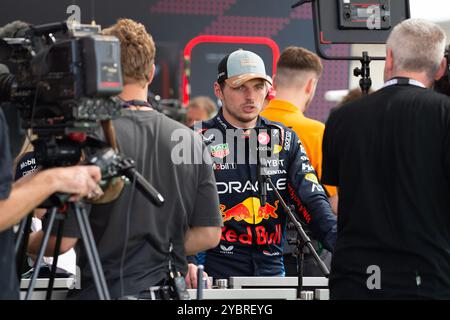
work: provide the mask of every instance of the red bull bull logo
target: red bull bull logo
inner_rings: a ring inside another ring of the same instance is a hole
[[[223,222],[229,221],[233,219],[236,221],[244,221],[250,224],[257,224],[261,223],[261,221],[270,219],[271,218],[278,218],[278,214],[276,212],[278,208],[278,204],[279,200],[275,201],[274,206],[268,203],[265,204],[265,206],[261,206],[260,199],[255,197],[251,197],[244,200],[243,202],[238,204],[227,210],[225,205],[220,205],[221,215],[222,213]]]
[[[263,221],[273,218],[278,218],[277,210],[279,201],[275,201],[274,205],[267,203],[263,206],[261,206],[260,199],[256,197],[249,197],[242,202],[226,210],[226,206],[220,204],[221,215],[222,213],[223,223],[231,220],[240,221],[244,221],[249,224],[255,225],[259,224]],[[254,243],[259,245],[270,244],[281,244],[281,225],[276,223],[274,232],[268,232],[265,226],[263,225],[256,226],[253,231],[251,226],[247,226],[244,233],[237,232],[225,225],[222,229],[222,233],[221,240],[231,243],[240,242],[238,243],[250,245]]]
[[[278,208],[278,204],[279,200],[276,200],[274,204],[276,205],[274,206],[273,206],[268,203],[265,204],[265,206],[261,206],[259,207],[257,217],[263,219],[268,220],[270,216],[271,217],[274,218],[278,218],[276,211]]]

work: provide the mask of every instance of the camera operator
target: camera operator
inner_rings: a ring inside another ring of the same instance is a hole
[[[48,169],[33,175],[26,176],[12,184],[12,171],[13,167],[10,155],[7,126],[2,110],[0,110],[0,253],[0,299],[19,299],[19,289],[15,265],[14,244],[14,235],[12,227],[53,193],[60,192],[72,194],[72,201],[96,192],[98,186],[97,182],[101,179],[100,168],[93,166],[78,166]]]
[[[444,73],[446,65],[444,54],[446,36],[443,30],[435,24],[420,19],[410,19],[402,22],[393,29],[387,41],[387,52],[384,73],[386,83],[382,89],[370,95],[344,105],[332,113],[326,125],[323,144],[323,182],[339,187],[339,202],[338,237],[331,265],[330,294],[332,299],[450,299],[450,207],[448,199],[450,192],[450,102],[448,97],[430,90],[435,79],[439,79]]]
[[[149,296],[149,288],[153,286],[164,286],[169,282],[170,272],[186,274],[188,268],[185,256],[216,246],[220,238],[221,220],[214,176],[211,166],[207,164],[173,164],[171,154],[176,142],[170,140],[171,133],[175,130],[185,130],[190,139],[191,150],[201,155],[204,147],[200,138],[187,128],[153,109],[147,101],[148,86],[152,81],[154,73],[155,46],[152,37],[148,34],[143,25],[128,19],[121,19],[113,26],[104,30],[104,34],[116,36],[120,40],[122,70],[124,77],[124,88],[119,97],[123,100],[125,108],[122,117],[114,121],[119,151],[136,160],[136,169],[165,197],[165,204],[160,208],[156,208],[141,194],[135,190],[133,184],[126,186],[119,197],[114,202],[98,205],[93,205],[90,211],[90,221],[111,297],[115,299],[144,299]],[[92,275],[87,262],[86,252],[82,246],[77,246],[78,265],[81,270],[81,290],[69,292],[69,297],[76,299],[98,299]],[[80,236],[74,221],[69,217],[65,224],[62,246],[64,250],[74,246]],[[42,237],[42,231],[32,241],[29,252],[36,252]],[[52,237],[50,247],[55,237]]]

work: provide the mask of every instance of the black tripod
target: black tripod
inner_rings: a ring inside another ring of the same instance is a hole
[[[80,231],[82,241],[84,245],[96,288],[100,300],[109,300],[110,296],[103,271],[93,235],[83,201],[76,203],[70,203],[70,208],[75,214]],[[61,244],[62,235],[66,213],[58,212],[58,209],[62,206],[52,206],[48,212],[48,227],[44,235],[35,264],[35,269],[31,278],[30,283],[24,300],[30,300],[37,280],[45,252],[55,220],[59,220],[55,248],[53,256],[53,262],[50,275],[46,298],[47,300],[51,299],[59,252]],[[67,212],[67,205],[63,201],[62,205]]]
[[[299,235],[300,235],[300,239],[297,244],[298,246],[298,253],[297,257],[298,267],[298,285],[297,290],[298,298],[300,298],[303,287],[303,272],[304,250],[305,246],[309,249],[314,258],[318,264],[325,277],[329,277],[329,270],[321,259],[318,255],[313,246],[310,239],[304,230],[300,223],[296,218],[290,206],[288,206],[280,194],[275,185],[272,181],[269,175],[268,176],[263,168],[261,169],[260,174],[263,180],[270,185],[280,202],[283,208],[295,226]]]
[[[361,76],[361,78],[359,82],[361,90],[364,95],[368,95],[370,89],[372,85],[372,81],[370,75],[370,63],[372,60],[370,56],[369,58],[368,52],[364,51],[362,54],[362,58],[360,60],[361,64],[361,68],[355,68],[354,71],[354,76],[358,77]]]
[[[34,289],[41,265],[55,220],[59,220],[58,229],[52,266],[46,300],[51,298],[64,225],[66,214],[58,214],[58,209],[63,207],[65,212],[69,207],[75,214],[97,291],[100,300],[110,299],[109,293],[93,235],[83,202],[72,203],[67,201],[70,195],[62,194],[53,194],[41,207],[49,208],[48,217],[49,221],[48,229],[43,238],[35,264],[35,267],[25,299],[29,300]],[[146,198],[156,206],[163,206],[164,198],[135,168],[133,159],[117,153],[112,148],[104,147],[87,159],[86,164],[98,166],[101,170],[103,180],[119,177],[126,176]],[[81,156],[81,146],[78,142],[50,139],[51,140],[39,139],[33,142],[38,162],[46,167],[72,165],[77,164]],[[19,268],[21,267],[25,258],[29,238],[28,232],[31,221],[31,213],[28,218],[22,222],[15,246]],[[92,147],[103,147],[104,143],[98,140],[90,138],[86,142]],[[23,235],[27,236],[22,243]],[[50,149],[53,156],[48,155]]]

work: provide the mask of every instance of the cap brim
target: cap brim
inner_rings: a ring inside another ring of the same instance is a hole
[[[233,88],[236,88],[240,86],[244,83],[250,80],[255,79],[261,79],[266,81],[271,85],[272,85],[272,81],[270,77],[266,75],[253,73],[248,73],[246,74],[245,74],[229,78],[225,80],[226,84]]]

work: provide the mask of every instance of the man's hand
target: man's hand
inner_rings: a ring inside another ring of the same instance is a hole
[[[188,289],[197,289],[197,281],[198,281],[197,277],[198,269],[196,265],[194,264],[188,264],[188,272],[185,278],[186,284]],[[206,272],[203,272],[203,279],[207,279],[207,284],[206,289],[210,289],[212,288],[212,284]]]
[[[49,175],[51,173],[55,186],[56,191],[74,195],[70,200],[75,200],[84,197],[92,197],[100,195],[101,189],[97,184],[101,177],[100,167],[95,166],[74,166],[70,167],[60,167],[47,170]]]
[[[89,196],[94,196],[101,191],[97,183],[101,178],[100,168],[96,166],[73,166],[71,167],[61,167],[45,170],[25,176],[14,183],[8,199],[0,200],[0,232],[19,222],[21,218],[34,209],[53,193],[58,192],[66,193],[72,195],[70,201],[75,201],[82,197]]]

